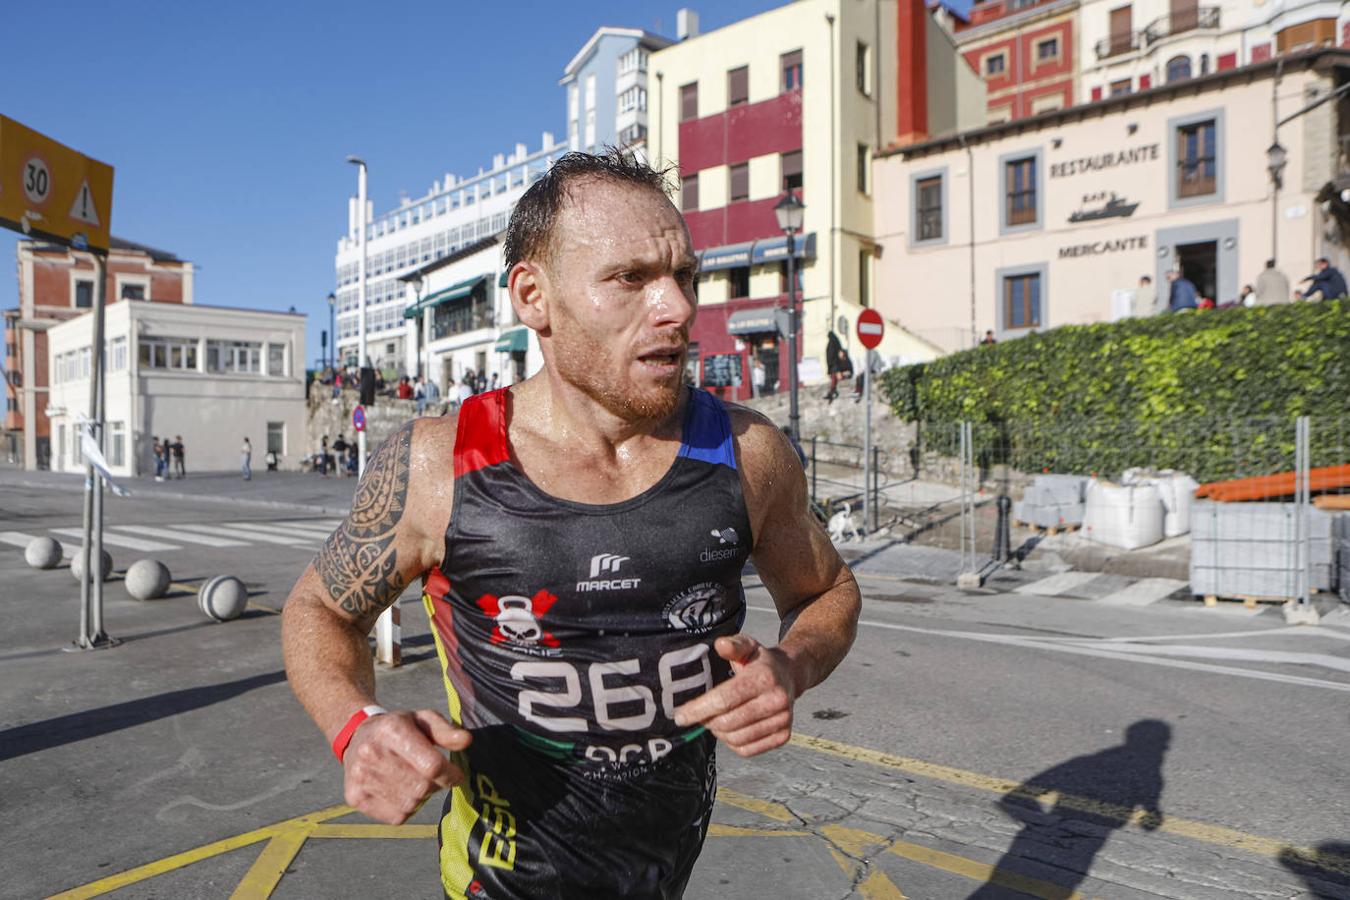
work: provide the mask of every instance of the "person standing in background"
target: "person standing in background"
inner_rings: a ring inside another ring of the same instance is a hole
[[[1169,283],[1169,298],[1168,307],[1171,312],[1178,312],[1184,310],[1195,310],[1198,305],[1199,293],[1193,282],[1185,278],[1179,270],[1174,269],[1168,271],[1167,276]]]
[[[252,451],[250,439],[245,435],[241,449],[241,471],[242,479],[246,481],[251,480],[251,455]]]
[[[1156,305],[1157,299],[1151,276],[1144,275],[1139,278],[1139,285],[1135,292],[1133,307],[1133,316],[1140,318],[1152,316],[1157,310]]]
[[[165,470],[164,447],[159,438],[153,436],[152,451],[154,456],[155,468],[155,481],[160,482],[164,481]]]
[[[175,471],[178,478],[181,479],[185,478],[185,447],[181,435],[176,435],[172,447],[172,453]]]
[[[1290,302],[1291,296],[1291,287],[1288,279],[1276,266],[1276,261],[1268,258],[1262,271],[1257,277],[1254,287],[1255,304],[1260,306],[1281,304]]]

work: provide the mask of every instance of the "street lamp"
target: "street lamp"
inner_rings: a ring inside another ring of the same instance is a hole
[[[327,296],[327,302],[330,308],[330,327],[329,331],[330,349],[329,367],[336,371],[335,359],[336,353],[335,310],[336,300],[335,293],[331,292]]]
[[[795,192],[790,191],[773,207],[779,227],[785,233],[787,242],[787,286],[789,378],[790,407],[789,412],[789,428],[794,444],[800,441],[798,401],[797,336],[798,331],[795,268],[795,235],[802,230],[805,206],[797,197]]]
[[[1277,247],[1278,225],[1278,194],[1282,186],[1282,174],[1287,164],[1287,151],[1276,138],[1267,150],[1267,169],[1272,185],[1272,198],[1271,221],[1272,230],[1271,241],[1271,259],[1275,260],[1278,256]]]
[[[422,378],[422,345],[426,341],[425,328],[418,318],[413,317],[413,326],[418,335],[419,340],[415,344],[414,348],[417,360],[416,367],[416,375]],[[425,282],[421,272],[415,272],[411,279],[411,283],[415,291],[416,299],[415,309],[421,314],[419,307]],[[429,378],[429,366],[425,376]]]

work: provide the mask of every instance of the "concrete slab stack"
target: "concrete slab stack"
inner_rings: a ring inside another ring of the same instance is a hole
[[[1080,476],[1052,474],[1036,475],[1032,485],[1023,493],[1023,498],[1014,504],[1013,516],[1015,520],[1044,528],[1063,528],[1081,525],[1084,513],[1085,492],[1088,479]]]
[[[1199,595],[1235,598],[1296,598],[1303,593],[1305,561],[1300,554],[1296,504],[1283,502],[1220,502],[1196,499],[1191,510],[1192,548],[1190,576],[1192,592]],[[1333,590],[1337,581],[1332,534],[1333,515],[1310,507],[1307,538],[1311,560],[1311,588],[1324,591]]]

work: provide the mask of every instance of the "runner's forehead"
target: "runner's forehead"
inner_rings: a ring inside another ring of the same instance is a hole
[[[683,219],[666,197],[654,190],[632,185],[592,182],[574,187],[560,217],[557,248],[564,257],[582,254],[603,265],[625,265],[679,268],[696,263]]]

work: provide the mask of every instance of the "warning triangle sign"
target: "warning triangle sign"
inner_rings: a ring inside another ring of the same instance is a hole
[[[92,193],[86,179],[77,193],[69,214],[70,218],[96,227],[100,225],[98,215],[94,205]]]

